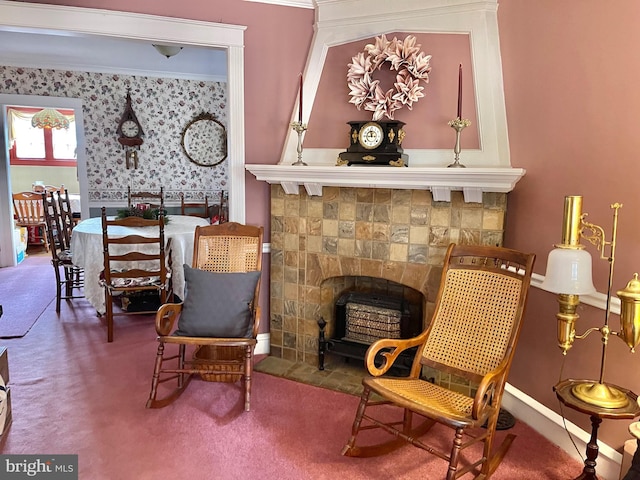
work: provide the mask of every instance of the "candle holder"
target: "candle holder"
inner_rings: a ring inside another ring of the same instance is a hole
[[[302,138],[303,134],[307,129],[307,124],[305,124],[300,121],[293,121],[290,125],[295,132],[296,132],[298,136],[297,151],[297,161],[291,164],[294,166],[308,166],[302,159]]]
[[[459,156],[461,151],[460,140],[460,136],[463,129],[470,126],[471,122],[467,119],[462,119],[459,117],[455,119],[448,122],[448,125],[455,129],[456,133],[456,138],[454,148],[454,162],[448,165],[448,168],[465,168],[467,167],[459,162]]]

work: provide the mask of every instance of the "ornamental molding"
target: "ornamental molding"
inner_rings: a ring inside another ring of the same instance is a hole
[[[321,196],[324,186],[363,188],[376,188],[426,190],[431,191],[434,201],[450,202],[452,191],[462,191],[466,203],[482,203],[482,193],[489,192],[507,193],[513,190],[516,184],[525,175],[525,170],[520,168],[489,168],[399,167],[355,166],[294,166],[247,164],[246,169],[254,175],[258,181],[281,185],[286,194],[299,194],[301,185],[309,196]]]

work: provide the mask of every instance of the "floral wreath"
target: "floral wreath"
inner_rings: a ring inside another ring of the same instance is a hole
[[[412,35],[407,36],[404,40],[399,40],[395,37],[389,42],[384,34],[375,38],[375,44],[368,44],[364,47],[364,51],[352,58],[347,75],[347,81],[350,91],[351,98],[348,102],[355,104],[359,111],[363,106],[365,110],[373,112],[373,121],[379,120],[384,116],[393,120],[395,111],[405,106],[411,111],[414,103],[424,96],[424,87],[420,85],[420,81],[429,82],[430,63],[431,55],[420,52],[421,44],[416,45],[416,38]],[[396,76],[394,87],[384,92],[380,85],[380,81],[373,79],[374,70],[379,70],[386,62],[390,63],[389,68],[398,72]]]

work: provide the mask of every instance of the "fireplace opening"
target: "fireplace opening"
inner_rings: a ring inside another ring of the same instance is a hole
[[[319,354],[319,369],[324,370],[324,353],[328,352],[349,359],[364,360],[368,347],[378,339],[387,338],[399,339],[410,338],[419,334],[422,330],[422,306],[413,304],[401,296],[378,292],[349,291],[339,296],[334,307],[334,325],[332,337],[328,340],[324,338],[324,326],[319,321],[320,329]],[[406,374],[410,368],[415,354],[415,348],[403,353],[394,366],[394,375]]]

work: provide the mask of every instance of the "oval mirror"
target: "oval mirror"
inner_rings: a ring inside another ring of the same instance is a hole
[[[202,113],[188,123],[182,133],[181,144],[184,152],[191,162],[201,166],[214,166],[219,164],[225,160],[227,156],[227,143],[226,130],[223,124],[218,121],[212,114],[206,113]]]

